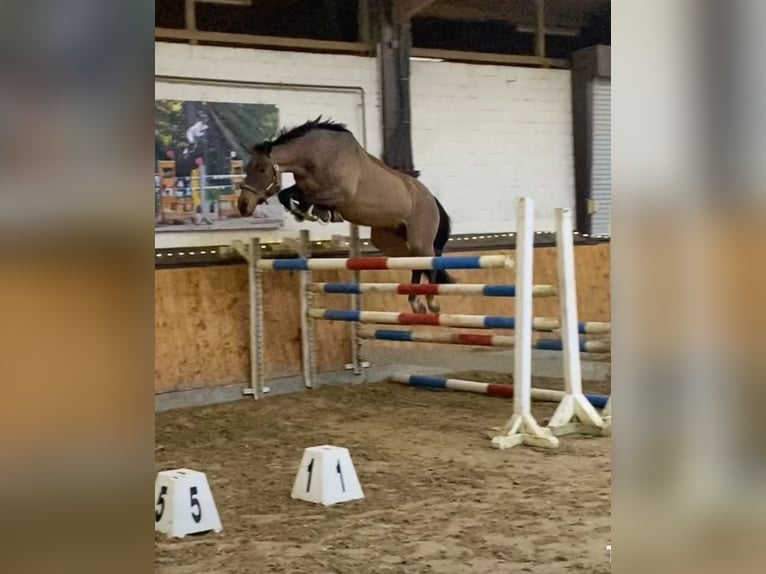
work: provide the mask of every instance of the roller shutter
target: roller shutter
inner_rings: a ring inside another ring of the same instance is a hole
[[[611,88],[611,81],[607,78],[595,78],[591,84],[593,113],[591,181],[591,197],[595,211],[591,215],[591,233],[598,235],[611,235]]]

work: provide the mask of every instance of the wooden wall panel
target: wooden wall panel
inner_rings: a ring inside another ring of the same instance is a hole
[[[246,266],[227,266],[221,267],[155,271],[155,385],[158,392],[227,384],[249,380],[248,292]]]
[[[155,271],[155,385],[158,392],[247,382],[249,378],[249,320],[247,270],[245,265],[174,270]],[[299,274],[295,272],[264,273],[264,297],[266,372],[268,379],[299,375],[301,371]],[[610,321],[610,245],[601,245],[575,247],[579,315],[581,320]],[[339,370],[350,360],[350,327],[349,323],[317,321],[316,326],[316,356],[318,371],[323,372]],[[439,298],[444,313],[510,315],[514,313],[514,299],[457,296]],[[556,248],[537,248],[535,252],[535,283],[557,284]],[[508,283],[513,281],[514,270],[493,269],[451,272],[460,283]],[[410,311],[405,297],[392,295],[366,295],[363,308],[370,310]],[[405,271],[362,272],[362,280],[369,282],[409,282],[410,273]],[[351,302],[347,295],[315,295],[314,305],[334,309],[348,309]],[[558,316],[558,302],[555,298],[536,298],[534,316]],[[313,273],[313,281],[350,281],[351,274],[344,271],[323,271]]]

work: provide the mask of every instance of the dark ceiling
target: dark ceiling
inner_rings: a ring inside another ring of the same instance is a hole
[[[535,0],[436,0],[420,13],[420,17],[426,17],[475,22],[480,21],[503,21],[510,24],[518,24],[535,25]],[[549,26],[562,27],[581,27],[587,24],[591,16],[610,6],[610,0],[545,0],[546,21]]]
[[[413,43],[415,47],[522,55],[534,53],[535,4],[533,0],[436,0],[412,19]],[[358,0],[256,0],[248,7],[199,2],[196,7],[196,21],[198,30],[267,36],[277,36],[359,42]],[[610,2],[606,0],[546,0],[546,54],[553,58],[565,58],[573,51],[596,44],[611,44]],[[184,0],[155,0],[155,26],[169,28],[184,28]]]

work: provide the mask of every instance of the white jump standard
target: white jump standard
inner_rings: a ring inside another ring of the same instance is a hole
[[[559,298],[562,318],[562,330],[565,395],[548,425],[552,432],[558,436],[577,432],[591,434],[603,434],[605,425],[600,415],[583,394],[582,385],[581,364],[579,360],[579,344],[575,327],[578,321],[575,276],[572,217],[570,209],[557,209],[557,227],[558,269],[560,288]]]
[[[516,260],[516,320],[514,358],[514,383],[513,414],[499,434],[492,438],[491,445],[496,448],[505,449],[524,444],[537,447],[554,448],[559,445],[559,440],[546,428],[540,426],[531,413],[531,403],[533,304],[532,290],[533,280],[534,202],[528,198],[521,198],[518,203],[517,213]]]

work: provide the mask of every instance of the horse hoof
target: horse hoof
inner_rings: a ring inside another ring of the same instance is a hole
[[[428,308],[431,313],[439,313],[440,311],[440,306],[438,303],[434,302],[429,302],[428,304]]]
[[[415,302],[411,303],[412,312],[419,314],[423,314],[427,313],[427,310],[425,305],[424,305],[420,302]]]

